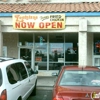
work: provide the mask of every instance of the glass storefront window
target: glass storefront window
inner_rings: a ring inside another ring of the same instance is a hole
[[[36,34],[35,37],[35,63],[38,63],[39,69],[40,70],[47,70],[47,35],[45,34],[40,33],[42,34]]]
[[[28,33],[30,34],[24,33],[26,34],[19,34],[19,41],[18,46],[33,46],[33,34]]]
[[[79,34],[74,34],[76,33],[72,34],[66,34],[65,37],[65,64],[68,65],[78,65],[78,36],[77,35]],[[74,37],[74,38],[73,39],[73,37]]]
[[[46,34],[47,33],[35,33],[34,35],[32,34],[19,34],[19,42],[20,44],[19,49],[20,47],[19,51],[20,55],[19,53],[19,58],[22,58],[28,61],[31,65],[33,68],[33,65],[37,66],[38,64],[38,70],[59,70],[61,66],[66,65],[78,65],[78,34],[72,33],[73,34],[63,33],[53,33],[55,34],[50,33]]]
[[[63,43],[50,43],[50,50],[49,61],[52,62],[50,61],[55,62],[59,62],[59,60],[64,60],[64,59],[63,46],[64,48]],[[63,58],[63,59],[59,59],[59,58]]]
[[[95,58],[94,61],[95,66],[100,66],[100,58]]]
[[[98,55],[96,56],[100,55],[100,34],[98,33],[94,33],[94,50],[93,51],[94,55]]]
[[[94,66],[100,66],[100,33],[94,33],[93,36],[94,43],[93,47],[94,45],[93,52],[93,59],[94,57],[93,62]]]
[[[49,70],[59,70],[61,67],[62,65],[63,67],[64,63],[60,62],[55,63],[57,62],[53,63],[50,62],[49,65]]]
[[[27,48],[20,48],[20,58],[28,61],[31,66],[31,62],[32,56],[31,58],[32,54],[32,50]]]
[[[65,43],[65,61],[78,61],[78,50],[77,46],[75,47],[73,47],[73,43]]]
[[[96,40],[94,43],[94,54],[96,55],[100,55],[100,40]]]
[[[64,64],[64,34],[54,34],[56,35],[52,34],[49,34],[49,70],[59,70],[62,64],[63,66]]]
[[[39,71],[40,70],[47,70],[47,62],[38,62]]]

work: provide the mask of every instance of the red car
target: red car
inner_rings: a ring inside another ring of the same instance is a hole
[[[53,89],[53,93],[52,100],[100,100],[100,69],[98,67],[90,66],[80,67],[82,66],[78,66],[74,65],[76,66],[63,66],[62,69],[61,69],[55,84]]]

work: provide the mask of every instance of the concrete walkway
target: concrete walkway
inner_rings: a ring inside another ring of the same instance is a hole
[[[47,77],[43,77],[41,76],[40,78],[40,75],[37,79],[37,87],[53,87],[57,77],[55,76],[48,77],[47,75]]]

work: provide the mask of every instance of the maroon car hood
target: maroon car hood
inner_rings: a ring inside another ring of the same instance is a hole
[[[98,87],[93,87],[79,86],[59,86],[57,89],[57,93],[61,96],[62,96],[64,100],[68,100],[65,98],[70,98],[72,100],[82,100],[86,99],[87,100],[92,100],[90,99],[94,91],[96,94],[100,93],[100,88]],[[96,99],[94,100],[99,100],[97,99]]]

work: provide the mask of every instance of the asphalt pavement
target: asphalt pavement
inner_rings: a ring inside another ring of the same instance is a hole
[[[37,80],[37,87],[36,96],[31,96],[26,100],[52,100],[52,92],[55,81],[57,77],[38,77]]]
[[[38,90],[37,88],[36,95],[37,96],[31,96],[27,99],[30,100],[52,100],[52,88],[51,90],[49,89],[43,89],[39,88]]]

